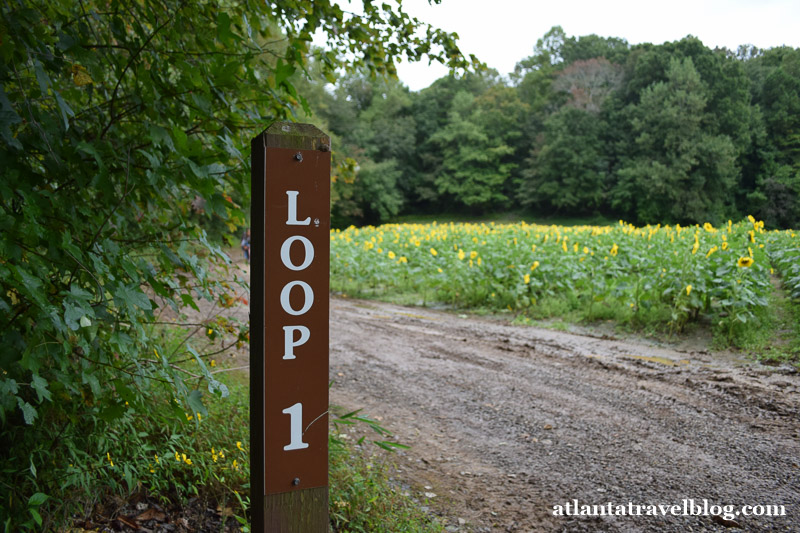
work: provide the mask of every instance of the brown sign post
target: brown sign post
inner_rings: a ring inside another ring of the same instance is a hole
[[[251,498],[253,531],[275,533],[318,533],[328,532],[328,382],[330,211],[330,138],[312,125],[277,122],[251,141],[252,182],[251,241],[251,304],[250,317],[251,351]]]

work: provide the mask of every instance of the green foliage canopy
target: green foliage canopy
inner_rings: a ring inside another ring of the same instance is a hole
[[[459,53],[454,36],[410,18],[399,5],[363,3],[363,15],[351,14],[327,0],[229,1],[130,0],[117,2],[56,0],[47,1],[4,1],[0,21],[0,387],[0,460],[4,473],[0,502],[24,502],[32,484],[46,492],[57,486],[55,474],[35,473],[52,445],[81,447],[54,436],[65,424],[83,428],[88,436],[120,417],[123,404],[145,409],[152,383],[167,383],[185,411],[204,412],[202,382],[209,393],[224,394],[224,390],[207,370],[202,356],[186,345],[168,352],[159,342],[160,310],[197,306],[197,299],[218,299],[224,291],[219,280],[230,260],[205,230],[216,225],[229,234],[246,225],[249,188],[249,139],[273,120],[291,118],[295,110],[309,105],[290,80],[314,60],[323,76],[332,82],[343,67],[392,76],[397,60],[427,57],[458,69],[472,64]],[[320,31],[328,37],[328,51],[311,50],[311,36]],[[184,368],[189,359],[201,369],[201,379]]]

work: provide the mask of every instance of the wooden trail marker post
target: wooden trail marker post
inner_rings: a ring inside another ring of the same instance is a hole
[[[276,122],[251,141],[252,179],[250,336],[251,402],[251,480],[252,530],[257,533],[328,533],[328,383],[330,211],[330,138],[312,125]]]

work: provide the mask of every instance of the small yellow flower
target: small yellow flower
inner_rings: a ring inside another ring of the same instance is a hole
[[[207,329],[207,335],[209,336],[213,335],[213,329],[209,329],[211,328]]]
[[[217,366],[216,365],[216,362],[213,358],[210,362],[210,366],[213,367]]]
[[[241,441],[237,441],[236,444],[237,448],[241,451],[244,451]]]
[[[709,257],[718,250],[718,247],[716,246],[712,246],[709,250],[706,255],[707,259]]]
[[[430,248],[430,251],[431,255],[436,256],[438,255],[438,252],[434,249],[436,248]]]
[[[618,252],[618,245],[615,243],[614,243],[609,253],[610,253],[611,256],[616,256]]]
[[[525,284],[529,284],[530,282],[530,276],[529,274],[525,274],[523,278]]]
[[[753,258],[749,257],[740,257],[738,261],[737,262],[737,266],[741,268],[749,268],[754,262]]]
[[[110,456],[110,452],[107,452],[107,458],[109,462],[111,467],[114,467],[114,465],[113,461]]]
[[[180,456],[178,452],[176,450],[175,455],[175,457],[176,461],[180,462]]]
[[[155,471],[152,465],[152,463],[150,463],[149,466],[149,472],[151,473],[155,473]]]
[[[692,285],[690,284],[686,286],[686,293],[688,297],[691,293],[692,289]]]
[[[475,259],[478,255],[478,253],[474,250],[470,252],[470,259]]]
[[[459,260],[463,260],[465,258],[466,254],[465,254],[464,250],[459,250],[458,253],[458,258]]]
[[[402,256],[398,258],[398,263],[408,263],[408,261],[406,257],[404,256]]]
[[[156,462],[156,464],[160,464],[160,460],[158,455],[156,454],[154,454],[154,458]]]
[[[540,265],[539,261],[534,261],[534,262],[531,267],[531,271],[537,270],[536,269]]]
[[[728,242],[726,241],[722,243],[722,249],[723,251],[727,249],[728,247]]]
[[[437,268],[437,270],[439,273],[443,273],[443,272],[442,268]]]
[[[389,251],[388,254],[387,253],[389,259],[393,259],[397,256],[396,255],[393,251]]]
[[[483,258],[479,257],[477,259],[477,264],[479,267],[482,263],[482,259]]]
[[[232,464],[233,468],[237,470],[238,470],[238,466],[237,461],[235,458]]]
[[[589,254],[589,251],[588,247],[584,246],[583,249],[583,253],[585,254]]]
[[[200,422],[202,421],[202,417],[201,413],[197,413],[197,418],[199,423]]]

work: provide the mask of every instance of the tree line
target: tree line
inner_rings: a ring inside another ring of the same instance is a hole
[[[335,158],[333,215],[338,224],[380,223],[401,214],[446,212],[476,214],[525,209],[539,215],[624,217],[634,223],[715,223],[752,214],[773,227],[800,227],[800,50],[787,47],[763,49],[743,45],[736,51],[709,48],[693,36],[671,43],[630,45],[623,39],[596,36],[568,37],[560,27],[553,27],[537,44],[531,56],[519,62],[507,79],[492,70],[442,78],[420,92],[412,92],[396,80],[387,81],[356,72],[344,76],[332,87],[311,77],[294,82],[310,103],[313,121],[334,135]]]

